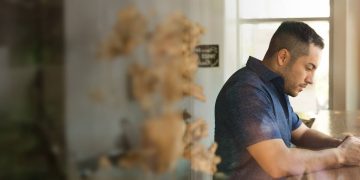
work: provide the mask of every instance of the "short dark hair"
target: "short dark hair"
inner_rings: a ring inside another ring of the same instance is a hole
[[[289,21],[285,21],[280,25],[272,37],[267,51],[265,55],[264,59],[270,59],[277,52],[282,49],[287,49],[291,55],[291,59],[296,59],[301,56],[308,55],[309,53],[309,45],[313,43],[314,45],[323,49],[324,45],[323,39],[308,25],[302,22]]]

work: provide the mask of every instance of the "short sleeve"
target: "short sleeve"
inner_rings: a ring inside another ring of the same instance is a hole
[[[226,96],[228,99],[229,104],[227,105],[229,114],[226,114],[228,122],[228,128],[231,132],[234,138],[237,143],[241,148],[245,148],[253,144],[257,143],[261,141],[272,139],[281,139],[281,134],[279,129],[276,123],[273,106],[272,107],[271,98],[266,93],[259,88],[251,85],[243,85],[237,88],[235,86],[230,90]]]
[[[291,118],[292,126],[291,124],[292,130],[292,131],[298,128],[302,123],[302,122],[298,116],[293,110],[293,108],[291,108]]]

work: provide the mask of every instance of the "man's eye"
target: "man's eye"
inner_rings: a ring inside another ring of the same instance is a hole
[[[313,67],[311,66],[306,66],[306,70],[309,71],[313,70]]]

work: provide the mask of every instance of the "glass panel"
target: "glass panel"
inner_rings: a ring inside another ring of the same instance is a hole
[[[291,98],[292,103],[295,111],[312,111],[316,112],[321,109],[328,109],[329,99],[329,22],[325,21],[317,21],[315,22],[305,22],[308,24],[313,28],[314,28],[319,35],[324,38],[325,47],[323,51],[322,58],[318,69],[315,76],[314,85],[306,89],[296,98]],[[259,59],[263,59],[272,35],[280,24],[280,22],[276,23],[247,24],[240,25],[240,37],[239,41],[240,53],[240,67],[244,66],[247,60],[250,55]],[[308,101],[312,98],[312,102]],[[312,107],[308,104],[312,103]]]
[[[240,18],[283,18],[306,17],[330,17],[330,4],[329,0],[280,0],[239,0],[239,12]]]
[[[244,66],[249,56],[250,55],[259,59],[262,59],[264,56],[271,38],[276,29],[280,24],[280,22],[278,23],[272,23],[250,24],[244,24],[240,25],[240,37],[239,41],[240,53],[240,66]]]
[[[316,92],[316,96],[319,104],[319,108],[322,109],[328,109],[329,103],[329,63],[330,59],[329,54],[329,48],[330,44],[329,37],[330,32],[329,31],[329,26],[330,28],[329,22],[324,21],[322,22],[316,22],[308,23],[310,26],[314,28],[321,37],[323,37],[325,45],[322,55],[322,59],[315,75],[315,84],[314,82]]]

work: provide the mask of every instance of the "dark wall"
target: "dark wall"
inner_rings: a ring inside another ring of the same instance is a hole
[[[63,121],[64,107],[64,90],[63,66],[64,62],[63,53],[63,0],[57,0],[46,1],[40,0],[16,0],[0,0],[0,60],[1,64],[0,77],[0,158],[0,179],[64,179],[65,150]]]

